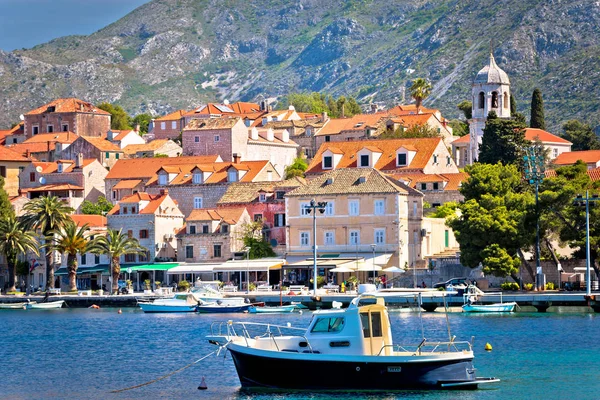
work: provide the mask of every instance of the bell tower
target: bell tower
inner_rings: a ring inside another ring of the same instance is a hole
[[[489,112],[494,111],[501,118],[511,118],[510,105],[510,83],[507,75],[496,63],[492,52],[490,52],[489,63],[479,71],[472,85],[472,117],[469,121],[470,137],[469,148],[467,156],[468,164],[477,161],[479,153],[479,147],[481,143],[486,120]]]

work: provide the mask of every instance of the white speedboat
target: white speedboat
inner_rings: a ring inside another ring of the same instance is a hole
[[[157,299],[151,302],[139,302],[138,304],[145,313],[166,313],[189,312],[195,312],[200,300],[192,293],[178,293],[173,298]]]
[[[26,304],[26,308],[29,309],[57,309],[62,308],[63,304],[64,304],[64,300],[61,300],[57,301],[42,303],[31,302]]]
[[[14,310],[15,309],[25,309],[27,303],[25,302],[19,302],[17,303],[4,303],[0,304],[0,309]]]
[[[296,308],[296,306],[294,305],[287,305],[283,306],[266,306],[260,307],[252,306],[248,309],[249,313],[289,313],[293,312]]]
[[[196,310],[200,313],[235,313],[247,311],[253,306],[248,302],[246,302],[244,298],[225,298],[214,301],[210,301],[200,300]]]
[[[500,381],[494,378],[477,378],[472,362],[474,357],[471,342],[456,342],[452,336],[447,342],[430,342],[425,339],[413,344],[397,344],[393,342],[387,309],[383,298],[365,294],[354,299],[347,309],[317,310],[307,329],[256,323],[231,321],[213,324],[208,339],[210,343],[222,346],[230,352],[242,386],[247,389],[317,390],[379,390],[383,391],[426,388],[452,388],[475,389],[480,384]]]

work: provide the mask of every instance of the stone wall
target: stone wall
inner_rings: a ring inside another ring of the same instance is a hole
[[[179,209],[187,218],[194,208],[194,197],[202,197],[202,208],[216,208],[216,205],[227,189],[228,183],[224,183],[222,184],[199,184],[164,186],[150,186],[146,188],[146,191],[151,194],[159,194],[161,189],[168,189],[170,197],[177,201]]]

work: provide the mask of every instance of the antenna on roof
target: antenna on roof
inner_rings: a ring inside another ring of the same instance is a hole
[[[223,105],[229,105],[230,104],[228,99],[225,99],[223,103],[225,104]]]

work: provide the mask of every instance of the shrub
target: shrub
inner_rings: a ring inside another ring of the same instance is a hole
[[[545,289],[548,290],[555,290],[555,284],[553,282],[549,282],[547,283],[546,284]]]
[[[515,291],[519,290],[519,286],[517,283],[513,282],[505,282],[501,284],[501,289],[507,291]]]
[[[534,283],[527,283],[529,284],[525,284],[524,286],[527,291],[529,291],[533,290],[534,285],[532,284]]]
[[[179,282],[177,286],[179,291],[185,291],[189,290],[190,284],[188,281],[184,280],[183,280]]]

